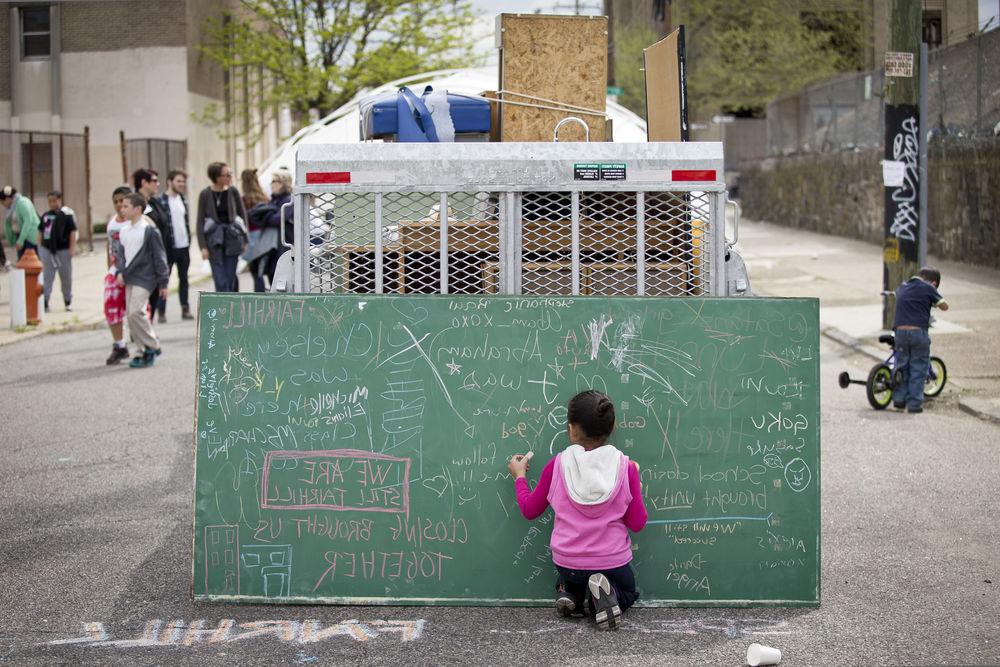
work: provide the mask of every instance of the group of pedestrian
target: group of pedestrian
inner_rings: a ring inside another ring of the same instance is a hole
[[[189,304],[189,280],[191,233],[188,201],[186,196],[187,174],[181,170],[172,170],[167,176],[166,193],[159,194],[159,175],[154,169],[137,169],[132,176],[133,190],[127,186],[117,187],[112,196],[116,214],[108,221],[107,276],[105,280],[105,314],[113,339],[112,351],[106,362],[109,366],[117,364],[129,357],[122,324],[127,320],[132,338],[142,349],[130,362],[131,367],[145,367],[153,364],[162,349],[151,322],[166,323],[166,289],[171,273],[176,266],[182,319],[193,319]],[[282,205],[290,201],[292,179],[288,170],[279,170],[273,178],[271,198],[266,197],[260,187],[256,170],[245,170],[242,175],[244,195],[232,184],[233,172],[225,162],[213,162],[207,169],[210,185],[199,194],[194,227],[202,258],[209,262],[216,292],[238,292],[237,267],[241,255],[248,263],[256,291],[263,292],[273,279],[279,255],[286,249],[279,241],[280,210]]]
[[[182,320],[193,319],[189,301],[190,245],[196,237],[203,259],[209,263],[216,292],[238,292],[237,270],[240,257],[246,261],[256,292],[264,292],[273,281],[280,255],[288,249],[281,242],[281,207],[291,202],[292,176],[284,168],[273,173],[270,196],[262,190],[256,169],[241,172],[242,195],[233,182],[233,170],[224,162],[212,162],[207,169],[210,184],[199,193],[192,237],[186,172],[177,168],[167,173],[164,193],[157,170],[142,167],[133,172],[130,185],[118,186],[111,195],[115,212],[107,223],[106,275],[104,281],[104,313],[114,342],[106,364],[115,366],[130,357],[123,324],[128,321],[130,336],[140,349],[128,365],[139,368],[152,365],[162,350],[152,322],[166,323],[167,287],[171,273],[176,267]],[[44,308],[47,313],[57,274],[66,311],[72,311],[72,259],[76,252],[78,230],[74,211],[64,205],[61,191],[48,193],[48,210],[39,216],[31,200],[9,185],[0,189],[0,204],[7,210],[2,235],[15,250],[19,260],[27,250],[36,250],[43,265]],[[292,220],[287,216],[285,234],[291,239]]]

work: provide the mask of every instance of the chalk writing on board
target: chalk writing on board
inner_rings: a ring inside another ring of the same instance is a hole
[[[195,596],[264,601],[397,602],[477,604],[547,604],[554,573],[548,546],[553,520],[551,510],[530,524],[520,517],[506,463],[514,454],[536,453],[528,478],[533,485],[546,462],[567,446],[567,401],[576,392],[594,388],[609,394],[617,406],[613,444],[640,464],[642,491],[650,517],[646,530],[634,537],[634,564],[645,602],[677,604],[770,601],[816,604],[819,582],[818,305],[812,300],[637,299],[588,297],[405,297],[205,295],[201,318],[197,373]]]

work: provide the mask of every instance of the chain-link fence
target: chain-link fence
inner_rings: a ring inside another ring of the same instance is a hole
[[[796,94],[775,100],[767,106],[768,156],[881,147],[883,140],[883,100],[884,76],[881,69],[869,72],[847,74],[810,86]],[[980,137],[996,135],[1000,129],[1000,29],[976,35],[956,45],[930,51],[928,67],[928,127],[935,136]]]
[[[63,192],[63,203],[75,211],[81,241],[92,247],[92,229],[88,201],[89,179],[89,134],[81,134],[0,130],[0,185],[11,185],[32,201],[37,211],[42,213],[48,210],[47,196],[50,191],[57,190]]]
[[[159,174],[161,179],[161,187],[165,187],[166,176],[172,169],[186,169],[187,157],[187,142],[182,140],[173,140],[149,138],[143,138],[125,139],[122,134],[123,148],[123,170],[124,180],[128,182],[133,171],[140,168],[151,168]]]

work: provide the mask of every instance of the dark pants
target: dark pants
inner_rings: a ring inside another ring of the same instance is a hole
[[[638,600],[640,595],[636,588],[635,575],[630,563],[617,568],[601,570],[575,570],[556,565],[559,575],[556,585],[565,584],[568,593],[576,599],[586,599],[588,594],[587,583],[590,576],[596,573],[602,573],[608,578],[617,598],[620,609],[624,611],[630,607]],[[594,612],[592,606],[588,611],[592,616]]]
[[[29,249],[31,249],[38,253],[38,246],[31,242],[25,241],[21,248],[17,250],[17,257],[19,261],[24,253]]]
[[[238,286],[236,273],[239,257],[236,255],[225,255],[213,252],[210,256],[210,263],[216,292],[234,292],[238,291],[237,284]]]
[[[252,261],[248,264],[251,275],[253,276],[255,292],[265,292],[270,285],[273,284],[273,277],[276,269],[277,261],[279,254],[277,250],[271,250],[266,254]],[[265,285],[265,275],[267,278],[267,288]]]
[[[168,255],[168,264],[171,271],[176,264],[178,277],[178,293],[181,306],[185,310],[189,309],[189,287],[188,274],[190,266],[190,251],[188,247],[172,249]],[[165,313],[166,301],[162,300],[159,305],[159,313]]]
[[[896,368],[900,373],[900,381],[893,389],[893,401],[898,404],[904,404],[909,410],[922,407],[924,395],[924,386],[929,370],[930,346],[930,338],[927,330],[896,329],[895,334]]]

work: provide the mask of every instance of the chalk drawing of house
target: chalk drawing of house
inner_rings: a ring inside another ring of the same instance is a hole
[[[214,525],[205,527],[204,547],[205,553],[205,593],[212,595],[238,595],[240,591],[239,578],[239,536],[238,525]]]
[[[262,595],[266,597],[290,597],[290,590],[292,563],[292,545],[267,545],[242,545],[241,552],[240,566],[245,594],[252,595]]]

